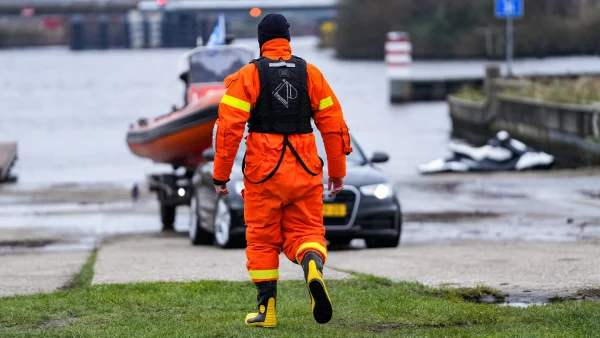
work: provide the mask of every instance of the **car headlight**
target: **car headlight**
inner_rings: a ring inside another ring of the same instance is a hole
[[[243,188],[244,190],[244,185],[243,181],[236,181],[234,184],[234,188],[235,192],[239,195],[241,195]]]
[[[368,196],[373,196],[379,199],[384,199],[389,197],[393,195],[393,191],[392,187],[388,184],[375,184],[373,185],[368,185],[360,187],[360,191],[365,195]]]

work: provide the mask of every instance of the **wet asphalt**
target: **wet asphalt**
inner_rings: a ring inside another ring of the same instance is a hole
[[[593,287],[600,285],[600,275],[595,268],[600,262],[600,201],[598,187],[600,172],[590,170],[540,173],[456,174],[422,177],[396,181],[396,191],[402,203],[404,223],[401,245],[395,249],[378,250],[365,248],[361,239],[354,240],[349,248],[332,250],[328,264],[330,278],[349,278],[346,274],[336,271],[349,270],[375,274],[397,280],[413,280],[429,285],[473,286],[483,284],[495,287],[514,296],[545,297],[571,294],[582,288]],[[3,186],[0,210],[0,257],[6,262],[0,266],[0,287],[3,295],[53,290],[68,283],[67,275],[95,248],[99,248],[94,284],[138,281],[219,279],[245,280],[245,250],[222,250],[211,247],[192,247],[187,238],[188,208],[179,208],[175,234],[160,234],[157,203],[150,194],[142,189],[141,199],[135,203],[129,200],[128,187],[120,184],[58,185],[36,188],[17,186]],[[295,267],[282,256],[282,279],[296,279],[301,276]],[[17,275],[14,267],[28,261],[38,262]],[[67,266],[58,268],[46,262],[64,262]],[[222,265],[227,267],[215,275],[213,267]],[[48,278],[48,274],[60,276],[55,279]]]

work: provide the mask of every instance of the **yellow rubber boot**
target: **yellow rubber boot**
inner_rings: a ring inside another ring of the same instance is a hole
[[[317,323],[324,324],[331,320],[333,311],[331,299],[326,288],[322,272],[323,269],[321,256],[315,252],[310,251],[305,254],[302,262],[305,278],[308,288],[309,294],[311,298],[313,316]]]
[[[246,316],[245,323],[248,326],[254,326],[272,328],[276,327],[276,304],[277,284],[276,280],[271,282],[261,282],[255,283],[258,290],[257,300],[258,302],[258,311],[254,313],[251,313]]]

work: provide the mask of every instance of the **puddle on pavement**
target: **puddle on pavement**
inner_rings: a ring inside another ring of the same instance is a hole
[[[503,215],[491,212],[474,212],[452,211],[447,211],[445,212],[411,212],[403,214],[403,219],[405,222],[426,223],[434,223],[453,222],[471,220],[481,220],[491,218],[498,218]]]
[[[521,308],[527,308],[533,306],[539,306],[548,305],[550,302],[550,297],[530,296],[507,296],[504,303],[498,304],[500,306],[512,307]]]
[[[600,226],[592,226],[592,224],[600,223],[599,219],[574,219],[567,223],[567,219],[552,217],[526,216],[522,215],[516,216],[492,218],[477,218],[453,220],[449,218],[437,220],[435,213],[430,216],[426,214],[422,215],[417,214],[418,217],[406,217],[403,227],[402,243],[427,243],[472,240],[507,241],[532,241],[555,242],[600,241]]]
[[[454,179],[417,181],[398,185],[406,191],[400,193],[404,211],[402,243],[429,243],[470,240],[567,241],[598,240],[600,236],[600,218],[592,219],[575,207],[569,206],[569,214],[563,217],[561,209],[553,205],[552,210],[558,210],[555,215],[549,215],[528,203],[523,203],[524,195],[518,190],[520,185],[512,181],[502,182],[490,182],[480,178],[473,180]],[[102,184],[59,184],[44,186],[19,186],[8,188],[0,188],[0,230],[7,228],[31,229],[40,228],[63,233],[76,233],[81,240],[41,244],[36,249],[51,250],[76,250],[90,247],[95,239],[116,234],[145,233],[160,233],[161,226],[158,214],[158,201],[144,189],[139,190],[145,194],[134,204],[130,199],[130,187],[124,185]],[[182,207],[177,209],[176,228],[187,231],[189,219],[189,208]],[[353,240],[353,247],[363,247],[361,240]],[[536,194],[526,187],[522,187],[534,198]],[[538,203],[547,211],[548,203]],[[20,245],[19,250],[32,249]],[[3,246],[0,250],[6,251],[9,246]],[[545,188],[536,183],[536,189]]]
[[[480,190],[478,191],[476,190],[472,192],[472,195],[477,198],[496,199],[524,199],[529,198],[527,194],[520,193],[516,193],[497,191],[492,191]]]
[[[72,203],[79,204],[98,203],[102,203],[131,200],[131,187],[124,184],[112,184],[108,183],[88,184],[78,184],[64,183],[66,184],[38,185],[20,185],[12,187],[0,187],[1,196],[0,205],[5,205],[25,203],[43,204]],[[146,189],[140,189],[139,200],[150,199],[153,197]]]
[[[581,190],[580,193],[585,197],[595,199],[600,199],[600,190],[592,191],[594,190]]]
[[[95,236],[86,235],[77,233],[61,233],[59,232],[53,233],[46,231],[40,231],[39,238],[35,238],[37,232],[33,231],[28,232],[24,231],[19,233],[19,230],[13,230],[8,236],[15,239],[0,239],[0,254],[15,254],[26,253],[49,252],[80,251],[86,251],[92,249],[96,244],[97,240]],[[0,230],[0,236],[7,235]]]
[[[405,183],[400,185],[400,189],[407,187],[415,188],[419,190],[424,191],[439,193],[452,194],[456,193],[458,189],[462,184],[464,182],[458,181],[441,181],[443,182],[435,181],[424,181],[422,182],[415,182]]]
[[[4,248],[16,248],[20,247],[27,248],[34,248],[45,247],[54,244],[58,243],[60,241],[57,239],[26,239],[24,240],[7,240],[9,241],[0,240],[0,251]]]
[[[531,296],[519,296],[507,297],[505,303],[499,304],[501,306],[505,306],[522,308],[526,308],[532,306],[541,306],[556,303],[589,300],[598,302],[600,299],[600,289],[583,289],[571,295],[547,297]]]
[[[23,216],[32,215],[39,216],[62,215],[70,215],[94,213],[143,213],[156,212],[156,202],[147,200],[134,202],[128,201],[123,201],[99,203],[88,203],[84,204],[78,203],[63,203],[29,204],[25,203],[4,205],[0,205],[0,217],[5,216]]]
[[[1,187],[0,210],[0,254],[15,254],[41,252],[90,251],[105,237],[115,234],[125,234],[149,232],[160,232],[161,227],[158,215],[158,202],[154,199],[142,198],[135,202],[129,200],[129,190],[119,186],[102,184],[94,185],[65,184],[40,187]],[[187,228],[188,217],[186,208],[179,208],[176,226]]]
[[[547,305],[547,303],[533,303],[515,302],[506,302],[508,303],[498,304],[500,306],[512,307],[521,308],[527,308],[533,306],[540,306]]]
[[[20,186],[8,188],[0,187],[1,196],[0,201],[0,239],[4,230],[10,230],[34,231],[41,229],[47,232],[58,233],[76,236],[79,240],[52,244],[44,246],[44,250],[56,250],[68,248],[74,250],[83,247],[90,247],[85,238],[101,238],[108,235],[115,234],[160,231],[161,227],[157,202],[154,196],[146,192],[135,202],[130,199],[128,187],[123,185],[103,184],[59,184],[44,186]],[[177,223],[187,229],[189,208],[178,208]]]

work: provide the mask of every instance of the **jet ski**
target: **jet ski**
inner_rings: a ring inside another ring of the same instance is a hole
[[[482,147],[476,147],[460,141],[451,141],[449,145],[449,150],[453,153],[449,157],[437,159],[428,163],[417,166],[421,174],[429,174],[449,172],[481,172],[504,171],[517,171],[543,169],[550,169],[553,165],[555,161],[554,157],[544,152],[538,151],[511,137],[509,133],[505,131],[500,131]]]

